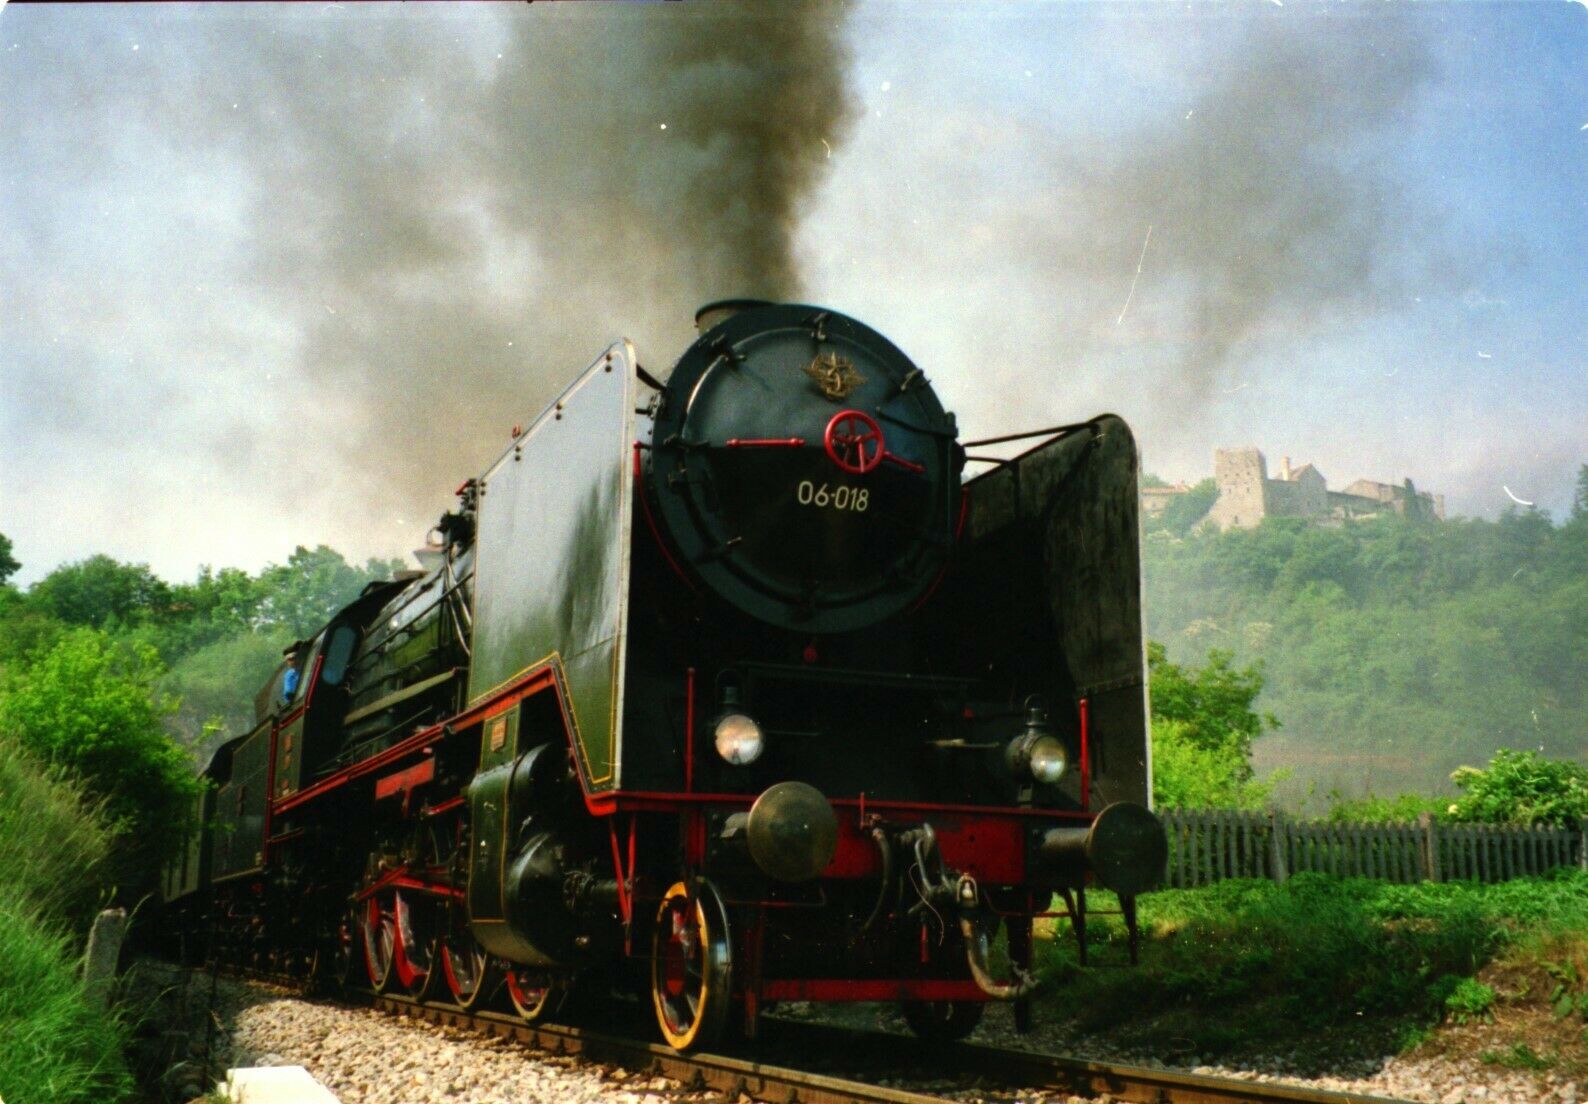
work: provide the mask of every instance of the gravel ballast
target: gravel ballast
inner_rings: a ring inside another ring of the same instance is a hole
[[[536,1052],[516,1042],[363,1009],[304,999],[270,986],[224,978],[215,983],[216,1007],[212,1076],[231,1066],[301,1064],[345,1104],[498,1104],[523,1101],[614,1102],[618,1104],[654,1104],[712,1095],[688,1093],[667,1079]],[[1436,1104],[1588,1104],[1588,1092],[1581,1084],[1551,1073],[1509,1070],[1480,1062],[1476,1044],[1469,1059],[1410,1056],[1364,1057],[1331,1063],[1327,1076],[1298,1077],[1299,1056],[1280,1053],[1240,1069],[1188,1060],[1169,1062],[1044,1024],[1028,1036],[1016,1036],[1008,1008],[993,1007],[970,1041],[1156,1068],[1180,1069],[1214,1076],[1282,1082]],[[210,978],[195,974],[187,979],[185,999],[173,1000],[181,974],[169,967],[145,966],[143,985],[166,994],[164,1004],[187,1006],[186,1047],[195,1065],[202,1057],[204,1031],[198,1028],[209,1000]],[[885,1029],[903,1028],[888,1009],[876,1016]],[[1033,1092],[1019,1099],[1053,1102],[1064,1098]],[[806,1019],[828,1010],[800,1009]],[[977,1100],[976,1094],[954,1093],[960,1100]],[[925,1092],[948,1087],[920,1085]],[[157,1012],[174,1022],[176,1013]]]

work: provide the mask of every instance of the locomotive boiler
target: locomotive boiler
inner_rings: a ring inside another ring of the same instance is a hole
[[[188,931],[212,933],[217,956],[267,960],[283,968],[470,1007],[501,994],[528,1020],[554,1014],[571,990],[628,987],[648,996],[664,1039],[678,1049],[705,1045],[731,1026],[753,1033],[761,1010],[780,1001],[898,1001],[916,1032],[937,1039],[969,1032],[988,1000],[1016,1001],[1017,1023],[1029,1023],[1032,920],[1067,915],[1084,948],[1087,885],[1115,890],[1134,938],[1134,898],[1157,882],[1166,843],[1150,804],[1134,442],[1113,416],[969,445],[1033,441],[1012,460],[970,455],[922,370],[878,332],[833,310],[737,300],[702,309],[699,335],[664,380],[645,371],[627,341],[609,347],[482,474],[458,487],[458,507],[441,519],[424,569],[373,586],[295,650],[256,699],[256,728],[223,746],[209,765],[204,831],[167,875],[166,897]],[[987,947],[1002,928],[1010,966],[995,971]]]

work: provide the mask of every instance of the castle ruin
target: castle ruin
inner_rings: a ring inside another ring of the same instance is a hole
[[[1276,478],[1269,478],[1264,455],[1255,446],[1214,450],[1214,477],[1219,494],[1207,518],[1220,530],[1257,527],[1264,517],[1305,517],[1326,525],[1392,512],[1411,518],[1444,519],[1444,496],[1417,491],[1409,477],[1400,485],[1358,479],[1341,491],[1329,491],[1324,477],[1310,462],[1292,469],[1289,457],[1284,457]]]

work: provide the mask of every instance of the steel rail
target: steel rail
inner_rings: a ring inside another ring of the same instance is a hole
[[[572,1056],[674,1079],[690,1089],[718,1091],[731,1101],[740,1094],[781,1104],[942,1104],[943,1094],[887,1087],[720,1054],[681,1054],[665,1046],[557,1024],[531,1024],[509,1014],[468,1011],[386,995],[373,997],[373,1007],[386,1012],[517,1040],[551,1054]],[[1011,1088],[1033,1089],[1131,1104],[1403,1104],[1407,1102],[1372,1095],[1090,1061],[963,1042],[937,1051],[938,1065],[960,1075],[980,1076]],[[851,1047],[860,1039],[875,1049],[910,1045],[918,1061],[920,1044],[902,1036],[816,1024],[779,1022],[779,1028],[844,1038]]]

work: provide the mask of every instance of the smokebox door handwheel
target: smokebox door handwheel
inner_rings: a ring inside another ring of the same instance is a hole
[[[826,453],[830,460],[842,470],[850,474],[861,475],[871,472],[881,463],[885,453],[885,442],[880,428],[875,420],[861,411],[847,410],[834,415],[825,428],[823,440]]]

